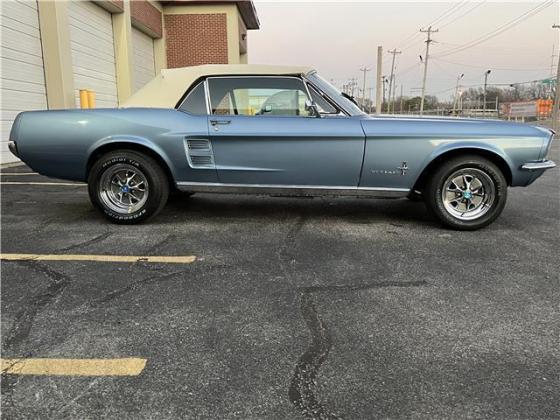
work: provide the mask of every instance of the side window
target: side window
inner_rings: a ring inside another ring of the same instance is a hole
[[[309,89],[313,102],[317,105],[318,109],[321,114],[338,114],[339,112],[337,108],[336,108],[326,99],[312,86],[308,84]]]
[[[184,112],[194,115],[207,115],[206,99],[204,86],[204,82],[200,82],[195,88],[190,91],[184,100],[181,104],[178,109]]]
[[[311,116],[306,107],[308,96],[302,80],[294,77],[217,77],[208,79],[212,114],[220,115],[275,116],[299,116],[306,117]]]

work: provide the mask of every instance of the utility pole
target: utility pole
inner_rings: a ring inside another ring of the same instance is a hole
[[[483,102],[483,115],[485,115],[486,108],[487,92],[487,82],[488,76],[491,72],[491,70],[490,69],[485,72],[484,86],[483,97],[484,104]]]
[[[436,33],[440,30],[433,30],[431,26],[426,30],[420,29],[420,33],[427,33],[426,48],[426,52],[424,60],[424,68],[423,79],[421,99],[420,110],[420,114],[423,115],[426,86],[427,73],[429,56],[429,50],[431,42],[435,42],[431,38],[431,33]]]
[[[395,49],[387,51],[390,54],[392,54],[392,59],[391,72],[389,82],[389,93],[388,95],[389,99],[388,110],[390,113],[391,109],[391,103],[392,93],[394,99],[394,91],[396,87],[395,85],[394,87],[394,83],[395,75],[394,77],[395,59],[397,54],[401,54],[402,52]],[[394,100],[392,108],[392,109],[394,113]]]
[[[559,108],[560,104],[560,51],[558,55],[559,56],[558,60],[556,80],[556,88],[554,101],[553,105],[552,120],[552,128],[558,133],[560,122]],[[560,25],[557,24],[551,27],[555,29],[560,29]]]
[[[392,113],[396,112],[395,111],[396,97],[396,87],[397,89],[396,80],[396,75],[394,75],[393,78],[393,90],[392,107]]]
[[[381,113],[383,90],[382,69],[382,54],[383,50],[382,46],[378,46],[377,53],[377,67],[376,90],[376,115]]]
[[[360,69],[363,73],[363,80],[362,99],[362,110],[365,110],[366,96],[366,73],[372,69],[365,67]]]
[[[457,79],[455,92],[453,106],[453,114],[457,114],[456,109],[458,102],[459,83],[462,78],[464,77],[464,73],[463,73],[459,75],[458,75]]]
[[[354,97],[354,93],[356,86],[356,80],[355,78],[351,78],[349,82],[350,86],[350,96]]]
[[[403,86],[401,83],[400,90],[400,104],[399,111],[401,115],[403,112]]]

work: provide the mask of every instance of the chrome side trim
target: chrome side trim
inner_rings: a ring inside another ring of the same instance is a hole
[[[544,170],[556,167],[556,163],[554,161],[548,160],[544,160],[546,161],[536,162],[531,162],[523,164],[521,167],[522,170]]]
[[[208,115],[212,115],[212,110],[211,106],[209,89],[208,84],[208,78],[205,78],[203,82],[204,83],[204,87],[206,103],[207,113]]]
[[[403,188],[359,187],[339,186],[288,185],[266,184],[205,183],[196,182],[177,182],[177,188],[184,191],[197,192],[222,193],[251,194],[276,195],[299,196],[361,196],[391,198],[407,197],[411,189]]]

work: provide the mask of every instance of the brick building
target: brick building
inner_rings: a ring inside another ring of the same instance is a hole
[[[247,62],[247,31],[259,28],[259,21],[252,0],[240,0],[199,1],[193,0],[156,1],[138,0],[57,1],[47,0],[4,0],[0,2],[2,35],[1,46],[1,105],[2,117],[0,162],[5,163],[17,159],[6,150],[9,131],[16,114],[22,110],[72,108],[79,106],[79,89],[90,89],[96,92],[97,107],[113,107],[125,100],[154,76],[160,69],[201,64],[222,63],[238,64]]]

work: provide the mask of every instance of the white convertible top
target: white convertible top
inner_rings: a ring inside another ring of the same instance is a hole
[[[312,68],[300,66],[286,66],[254,65],[242,64],[236,65],[214,64],[161,70],[161,73],[154,78],[122,104],[119,106],[124,108],[137,107],[164,108],[174,108],[185,92],[197,79],[207,76],[226,75],[304,75],[314,70]]]

